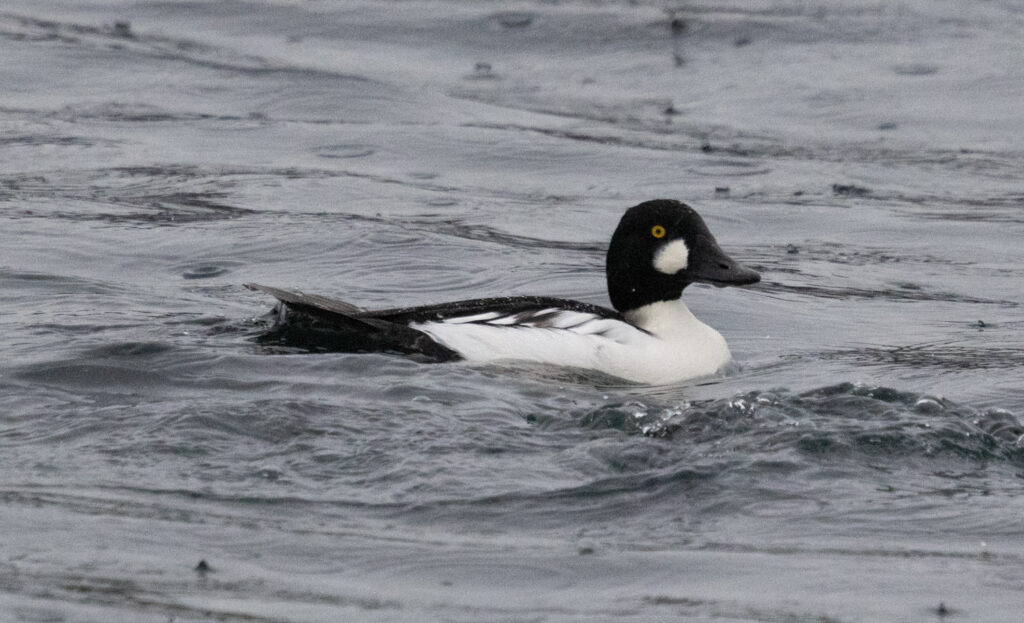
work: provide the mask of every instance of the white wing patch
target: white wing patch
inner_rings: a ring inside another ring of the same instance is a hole
[[[619,322],[594,314],[551,307],[507,314],[496,312],[487,312],[465,316],[446,318],[438,324],[474,324],[501,327],[554,329],[571,331],[578,334],[585,335],[605,332],[609,326],[601,321]]]
[[[500,312],[486,312],[467,316],[449,318],[444,320],[445,323],[452,324],[477,323],[485,323],[501,317]]]
[[[427,334],[437,341],[456,351],[466,359],[476,361],[518,360],[598,370],[624,378],[630,378],[632,360],[622,355],[631,352],[642,354],[647,350],[644,345],[656,340],[652,335],[624,321],[591,313],[550,307],[514,313],[481,313],[435,321],[411,323],[411,327]]]

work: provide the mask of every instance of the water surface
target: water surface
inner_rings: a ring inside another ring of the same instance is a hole
[[[5,336],[0,367],[0,609],[13,621],[679,621],[1010,621],[1024,598],[1024,440],[1024,250],[1023,6],[1017,2],[656,3],[283,2],[7,1],[0,11],[0,324]],[[271,301],[240,286],[251,281],[333,295],[371,308],[506,294],[551,294],[605,305],[603,266],[606,241],[625,208],[656,196],[682,199],[698,208],[727,252],[764,274],[756,289],[688,288],[687,304],[728,338],[738,364],[724,379],[662,387],[629,386],[589,375],[519,366],[425,365],[395,356],[284,352],[257,343]]]

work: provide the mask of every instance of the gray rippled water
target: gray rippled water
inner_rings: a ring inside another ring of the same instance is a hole
[[[1024,64],[1024,5],[1015,0],[967,4],[929,0],[821,2],[478,2],[7,0],[0,8],[0,350],[0,621],[1015,621],[1024,595],[1024,286]],[[589,374],[517,365],[426,364],[395,356],[299,352],[260,342],[272,301],[240,286],[255,281],[383,307],[506,294],[542,294],[604,304],[604,247],[624,208],[655,197],[679,198],[696,206],[729,254],[763,272],[763,283],[748,289],[688,288],[687,304],[729,339],[737,364],[724,378],[672,386],[640,387]]]

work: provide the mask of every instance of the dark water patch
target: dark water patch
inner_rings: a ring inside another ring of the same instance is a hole
[[[885,513],[901,508],[929,507],[933,496],[957,500],[988,495],[992,480],[1024,467],[1024,430],[1018,417],[1006,411],[977,409],[941,398],[888,388],[846,384],[797,393],[784,390],[750,392],[723,399],[664,404],[650,399],[531,415],[527,420],[550,441],[561,439],[559,464],[567,471],[547,487],[525,486],[497,493],[484,490],[455,496],[445,488],[393,508],[397,515],[431,522],[457,520],[475,525],[490,525],[513,512],[524,524],[540,528],[558,526],[568,512],[579,526],[594,527],[618,517],[634,517],[638,507],[655,516],[684,512],[693,527],[718,523],[731,516],[777,521],[852,521],[855,515],[877,523],[884,512],[861,506],[863,481],[896,482],[899,490],[875,495],[886,499]],[[933,520],[980,526],[977,513],[964,515],[946,506]],[[645,533],[649,539],[680,538],[668,524]],[[937,491],[956,489],[952,498]]]
[[[640,147],[656,149],[662,147],[659,145],[653,146],[630,140],[624,137],[616,136],[601,135],[591,132],[585,133],[576,131],[553,128],[522,126],[507,124],[481,123],[475,122],[464,124],[468,128],[477,128],[502,131],[529,132],[551,137],[583,142],[590,142],[605,145]],[[605,117],[602,121],[616,122],[618,119]],[[551,111],[534,111],[543,112],[551,113]],[[566,112],[564,116],[571,116]]]
[[[126,484],[122,485],[97,486],[71,491],[62,485],[27,484],[0,488],[0,500],[13,505],[61,508],[82,516],[121,517],[207,525],[212,523],[261,525],[266,529],[285,521],[279,517],[253,517],[248,511],[259,507],[270,508],[294,509],[300,512],[312,512],[315,507],[335,506],[342,508],[343,504],[286,496],[273,497],[220,495],[213,492],[187,489],[153,489]]]
[[[116,213],[99,210],[89,210],[89,215],[78,212],[53,212],[45,216],[77,222],[90,221],[98,221],[110,223],[132,223],[159,226],[198,223],[238,217],[253,212],[245,208],[223,204],[216,201],[219,197],[194,193],[187,197],[151,198],[153,211]]]
[[[832,186],[833,195],[842,196],[864,197],[872,193],[869,189],[853,184],[846,184],[834,183]]]
[[[439,173],[427,171],[414,171],[409,173],[410,177],[415,179],[426,180],[431,180],[436,179],[441,176]]]
[[[812,7],[782,3],[750,6],[723,4],[688,5],[667,11],[669,20],[685,21],[685,27],[673,26],[672,34],[682,34],[706,44],[710,41],[726,41],[742,47],[741,40],[758,37],[777,42],[809,44],[823,40],[863,42],[888,39],[892,32],[879,28],[880,22],[894,18],[883,7],[847,6]]]
[[[81,339],[86,342],[92,342],[103,339],[103,333],[109,335],[122,331],[137,330],[141,327],[148,327],[152,326],[147,320],[143,319],[123,321],[108,320],[103,322],[98,322],[94,320],[80,321],[72,320],[74,313],[65,311],[55,315],[66,316],[49,322],[29,321],[24,323],[22,327],[27,335],[39,336],[47,338],[64,337]],[[43,355],[64,352],[60,349],[65,344],[44,342],[45,345],[36,348],[36,353]]]
[[[323,146],[317,149],[317,152],[320,157],[330,159],[351,159],[364,158],[372,155],[376,153],[376,149],[366,145],[350,144],[333,145]]]
[[[227,203],[228,190],[233,184],[227,171],[205,171],[197,167],[168,166],[164,167],[134,167],[103,169],[53,171],[28,175],[14,175],[0,180],[0,184],[12,190],[12,200],[31,201],[38,207],[41,200],[49,204],[46,208],[36,207],[21,217],[56,218],[82,221],[97,220],[110,222],[187,223],[226,219],[255,214],[255,210]],[[240,175],[253,175],[249,172],[235,172]],[[79,209],[68,211],[69,204]]]
[[[163,355],[174,350],[173,346],[167,343],[159,342],[126,342],[122,343],[105,345],[88,350],[82,354],[83,358],[92,358],[101,360],[120,359],[135,359],[139,357],[147,357]]]
[[[639,402],[623,405],[608,405],[585,413],[576,420],[576,424],[585,429],[599,430],[604,429],[613,429],[632,434],[641,434],[654,437],[667,437],[672,435],[672,428],[666,424],[671,420],[682,415],[684,407],[668,407],[661,409],[655,409],[653,413],[644,403]]]
[[[807,285],[787,284],[767,279],[758,286],[759,290],[773,294],[783,293],[827,299],[848,300],[877,300],[914,302],[919,301],[926,301],[993,306],[1008,308],[1020,307],[1021,303],[1014,301],[982,298],[950,292],[932,291],[920,285],[903,283],[889,284],[885,287],[868,288],[819,285]],[[761,269],[757,264],[751,264],[756,268]]]
[[[47,295],[72,296],[93,295],[120,296],[126,294],[127,290],[123,285],[77,276],[16,270],[0,266],[0,283],[11,298],[16,297],[15,293],[24,291],[36,293],[32,296]],[[35,298],[37,304],[41,299]]]
[[[492,15],[491,19],[499,26],[503,28],[513,29],[524,28],[531,26],[538,15],[532,12],[521,11],[519,12],[503,12]]]
[[[705,149],[707,132],[706,128],[676,126],[673,132],[659,131],[657,135],[645,137],[610,133],[599,133],[592,129],[586,132],[561,128],[473,122],[465,124],[465,127],[498,130],[505,132],[528,132],[558,139],[609,146],[624,147],[658,151],[688,152],[709,151]],[[559,110],[547,108],[539,104],[528,104],[518,105],[513,102],[505,102],[498,98],[484,98],[476,94],[457,92],[452,95],[468,99],[486,101],[491,104],[563,117],[606,123],[612,126],[620,125],[633,129],[651,129],[645,127],[646,123],[633,112],[628,115],[618,113],[614,110]],[[732,175],[739,175],[738,169],[747,172],[753,165],[749,163],[732,162],[721,169]],[[720,150],[724,155],[753,156],[751,152],[737,148]],[[661,111],[653,114],[663,115],[665,102],[656,102],[647,107]],[[661,115],[656,122],[660,128],[663,123]]]
[[[938,73],[941,68],[937,65],[926,63],[910,63],[906,64],[900,64],[893,66],[893,72],[898,75],[905,76],[923,76],[932,75]]]
[[[603,129],[589,128],[585,131],[555,127],[501,123],[473,122],[464,126],[513,132],[527,132],[560,139],[610,146],[694,154],[701,153],[725,162],[727,166],[711,165],[705,170],[698,170],[701,174],[751,175],[764,174],[778,168],[764,163],[776,161],[889,164],[902,167],[934,168],[940,171],[969,171],[978,175],[1003,180],[1020,180],[1019,158],[1005,152],[976,150],[932,148],[926,149],[832,140],[821,142],[806,140],[796,144],[768,134],[704,124],[694,121],[674,121],[669,127],[664,124],[665,101],[626,101],[600,104],[590,101],[572,107],[563,101],[544,100],[528,94],[500,90],[462,89],[452,91],[452,96],[508,108],[602,124]],[[899,188],[867,188],[857,184],[822,181],[821,191],[839,199],[856,198],[878,202],[909,200]],[[910,197],[912,203],[925,203],[929,199]],[[961,197],[945,197],[942,202],[957,202]]]
[[[250,409],[226,409],[219,405],[204,405],[196,404],[149,422],[146,427],[149,433],[147,440],[140,440],[129,453],[145,454],[150,444],[158,445],[172,453],[183,450],[208,456],[221,452],[233,452],[233,440],[249,439],[268,444],[264,451],[269,450],[275,454],[286,454],[286,447],[323,434],[322,430],[310,425],[309,419],[323,410],[324,404],[307,401],[262,399]]]
[[[169,394],[183,397],[204,374],[213,383],[219,378],[208,370],[211,362],[216,361],[216,355],[201,351],[184,349],[169,342],[153,341],[135,341],[111,342],[103,336],[126,328],[105,325],[82,326],[80,333],[92,335],[94,347],[81,348],[90,341],[80,338],[73,352],[67,353],[56,346],[47,349],[33,358],[33,362],[10,367],[10,378],[31,383],[40,388],[66,392],[80,398],[69,405],[73,407],[84,406],[82,411],[57,411],[52,414],[58,418],[67,417],[71,420],[93,418],[87,405],[132,409],[136,405],[163,401]],[[57,335],[76,334],[65,327]],[[96,414],[97,421],[101,422],[109,416]],[[220,387],[232,387],[231,383],[221,382]],[[256,387],[260,381],[254,381],[249,387]],[[158,332],[153,328],[142,333]],[[132,328],[138,334],[138,324]]]
[[[315,176],[320,177],[345,177],[370,181],[378,184],[399,186],[437,192],[452,193],[461,190],[456,187],[437,183],[423,178],[395,176],[348,170],[333,170],[329,171],[316,171]],[[291,175],[306,176],[302,170],[293,169]]]
[[[917,265],[936,265],[963,268],[971,266],[973,262],[966,260],[957,260],[933,254],[917,252],[911,253],[898,248],[828,242],[809,241],[804,243],[743,249],[744,257],[752,256],[759,260],[774,260],[777,265],[772,270],[790,270],[788,264],[802,264],[808,261],[859,267],[886,264],[908,264],[907,272]]]
[[[98,140],[79,136],[68,136],[31,134],[33,135],[0,136],[0,147],[21,146],[74,146],[91,147],[97,144]],[[11,179],[0,182],[12,190],[17,190],[18,183],[16,179]]]
[[[1024,426],[1017,417],[1005,410],[978,410],[945,399],[887,388],[847,383],[796,394],[785,391],[756,391],[726,399],[661,407],[636,403],[610,405],[576,414],[572,419],[583,428],[608,428],[634,434],[665,438],[691,445],[697,456],[744,452],[754,455],[794,449],[809,455],[840,455],[852,453],[898,459],[910,455],[935,457],[944,454],[977,460],[1006,460],[1017,464],[1024,459]]]
[[[852,142],[789,143],[768,135],[692,122],[675,122],[666,128],[664,121],[665,104],[661,100],[642,103],[633,101],[609,104],[586,103],[567,108],[564,102],[533,99],[519,92],[488,91],[453,91],[453,96],[521,110],[605,124],[603,133],[592,127],[585,132],[566,128],[473,122],[465,126],[505,131],[537,133],[546,136],[576,141],[657,151],[701,153],[718,158],[697,171],[709,175],[756,175],[768,173],[775,168],[764,166],[767,161],[859,162],[872,163],[886,162],[901,166],[919,166],[936,165],[944,169],[969,169],[986,176],[1020,178],[1016,159],[1007,157],[1006,153],[953,149],[909,149]],[[883,201],[898,199],[893,191],[886,189],[870,189],[854,184],[837,182],[827,186],[835,197],[855,197]]]
[[[738,247],[737,255],[762,272],[767,279],[756,289],[771,295],[797,296],[836,300],[871,300],[897,302],[930,302],[957,305],[975,305],[1006,310],[1020,308],[1021,302],[1008,297],[1016,293],[1010,287],[984,288],[998,278],[1012,278],[1024,273],[1015,267],[995,267],[972,254],[959,252],[944,256],[932,253],[891,247],[854,246],[813,241],[754,248]],[[833,266],[850,267],[838,276]],[[949,290],[950,286],[963,288],[968,291]],[[981,293],[990,293],[996,296],[986,297]],[[955,316],[963,312],[950,311]]]
[[[998,224],[1024,224],[1024,214],[1020,213],[1024,205],[1024,195],[1011,193],[1007,195],[984,197],[933,198],[916,202],[928,207],[927,209],[916,211],[914,215],[920,218],[958,222],[974,222]]]
[[[232,267],[222,265],[208,264],[203,264],[186,268],[181,274],[182,278],[189,280],[207,279],[221,276],[230,272]]]
[[[167,379],[164,375],[130,366],[119,366],[94,363],[69,363],[37,364],[16,372],[15,378],[36,382],[42,385],[69,388],[94,389],[97,394],[119,394],[140,395],[144,391],[152,391],[155,387],[167,384]]]
[[[900,368],[956,370],[985,370],[1016,369],[1024,367],[1024,352],[1019,347],[1003,346],[988,344],[973,346],[943,342],[933,342],[896,346],[862,347],[824,352],[814,356],[823,360],[838,359],[846,359],[865,364],[890,366]]]
[[[479,61],[475,63],[471,72],[464,76],[464,80],[477,81],[494,81],[501,80],[501,76],[494,71],[491,63],[484,61]]]
[[[124,580],[125,570],[108,564],[100,565],[91,564],[78,569],[51,569],[43,565],[20,564],[9,570],[13,580],[2,587],[8,599],[13,596],[49,605],[45,607],[18,606],[12,611],[18,618],[13,620],[39,623],[65,620],[64,612],[71,609],[89,613],[89,619],[116,620],[129,610],[135,620],[150,618],[162,621],[196,622],[213,620],[228,623],[279,623],[293,618],[282,611],[291,608],[305,609],[330,607],[352,611],[377,612],[401,608],[399,601],[340,595],[304,587],[267,589],[268,578],[245,577],[244,572],[233,572],[229,578],[203,577],[200,582],[173,572],[173,561],[169,560],[159,572],[151,567]],[[182,600],[181,595],[190,595],[190,600]]]
[[[227,204],[220,201],[226,196],[221,193],[173,193],[166,195],[147,196],[135,198],[136,202],[155,209],[153,213],[145,215],[138,214],[126,217],[130,220],[143,220],[149,222],[199,222],[224,218],[231,218],[254,214],[255,210]],[[119,220],[119,217],[111,217],[111,220]]]
[[[200,67],[249,75],[277,74],[311,76],[367,83],[372,81],[361,76],[278,63],[256,55],[202,43],[191,39],[170,37],[140,30],[131,31],[131,36],[125,37],[124,28],[106,25],[97,26],[78,23],[41,19],[9,13],[0,13],[0,35],[15,41],[39,43],[58,41],[65,45],[83,49],[104,50],[114,54],[139,56],[181,62]]]
[[[518,235],[486,225],[445,218],[434,220],[417,219],[409,221],[406,227],[423,229],[435,233],[471,240],[493,243],[516,249],[552,249],[583,253],[590,256],[603,255],[607,248],[607,243],[561,241],[557,240],[547,240],[534,237]]]
[[[512,509],[526,519],[542,523],[555,520],[569,509],[582,521],[590,522],[614,518],[641,503],[653,503],[658,500],[685,498],[697,491],[706,491],[713,488],[714,474],[710,469],[680,468],[675,470],[660,470],[597,478],[583,485],[540,491],[526,491],[476,497],[460,496],[421,502],[398,509],[400,514],[435,520],[445,517],[460,516],[491,521],[507,514]]]
[[[769,546],[729,542],[707,542],[700,545],[699,549],[706,551],[741,553],[765,553],[777,555],[787,555],[811,553],[822,556],[853,557],[863,557],[885,559],[902,559],[906,560],[925,559],[974,560],[982,562],[1001,559],[1011,562],[1024,561],[1024,556],[1011,552],[996,553],[991,551],[960,551],[936,548],[932,549],[899,547],[881,548],[866,546],[862,548],[852,547],[804,547],[791,545]]]
[[[725,177],[738,177],[764,175],[770,173],[772,169],[764,166],[760,161],[736,160],[717,158],[704,161],[697,165],[689,168],[692,173],[700,175],[718,178]]]
[[[802,610],[792,606],[756,607],[746,604],[717,600],[706,597],[686,596],[675,594],[657,594],[644,596],[641,601],[652,611],[650,615],[656,617],[663,613],[671,612],[672,617],[684,620],[710,620],[745,621],[761,623],[786,623],[800,621],[819,623],[847,623],[848,619],[813,611],[813,609]]]
[[[98,104],[68,106],[50,113],[47,117],[73,123],[103,121],[113,123],[179,123],[186,124],[198,121],[213,121],[226,122],[253,121],[252,116],[243,116],[181,111],[161,108],[155,105],[136,102],[106,102]]]

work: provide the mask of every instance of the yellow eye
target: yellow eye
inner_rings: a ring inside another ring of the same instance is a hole
[[[666,231],[664,227],[660,225],[655,225],[651,231],[651,235],[655,238],[659,239],[665,237]]]

